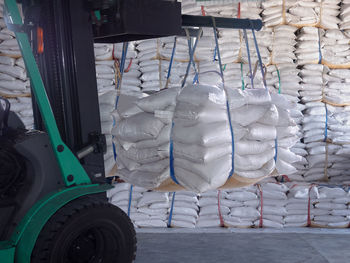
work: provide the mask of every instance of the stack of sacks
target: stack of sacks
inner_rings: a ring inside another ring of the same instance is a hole
[[[312,64],[316,64],[321,62],[322,58],[322,49],[324,44],[321,40],[324,34],[324,30],[319,28],[313,27],[303,27],[300,32],[297,38],[298,42],[296,46],[296,50],[295,53],[297,57],[297,61],[298,65]]]
[[[339,4],[342,0],[329,0],[317,1],[299,0],[289,8],[286,17],[287,23],[292,24],[299,26],[313,25],[328,29],[337,29],[340,21],[338,17],[340,12],[340,8]],[[294,1],[286,1],[289,2],[296,2]]]
[[[283,97],[289,101],[284,105],[290,105],[290,108],[288,110],[292,119],[297,125],[299,129],[296,134],[300,140],[303,136],[302,129],[303,112],[305,106],[300,103],[299,92],[302,88],[300,84],[301,79],[298,75],[301,70],[297,69],[295,64],[285,63],[286,64],[273,65],[267,66],[267,72],[272,72],[272,79],[267,79],[269,86],[273,86],[272,93],[278,93],[283,94]],[[303,179],[302,175],[305,168],[304,166],[307,159],[303,158],[302,160],[293,164],[297,170],[290,179],[295,180],[302,181]],[[305,149],[305,145],[299,140],[291,150],[291,151],[300,156],[304,157],[307,155],[307,151]]]
[[[94,46],[95,59],[96,61],[111,60],[113,59],[113,44],[105,44],[95,43]]]
[[[159,186],[162,182],[169,178],[169,136],[172,119],[175,123],[172,132],[174,164],[174,176],[179,183],[188,190],[199,192],[215,189],[225,184],[230,174],[232,167],[232,139],[226,106],[226,96],[224,91],[221,87],[198,84],[186,86],[178,95],[178,89],[171,88],[138,100],[135,107],[118,122],[113,132],[116,137],[118,157],[117,163],[119,168],[118,175],[130,183],[152,189]],[[271,174],[275,168],[275,140],[277,136],[276,126],[279,121],[278,110],[271,100],[270,94],[264,89],[255,89],[237,90],[227,89],[234,139],[234,157],[235,177],[253,183]],[[278,144],[287,149],[293,146],[290,137],[279,139]],[[281,118],[289,120],[289,112],[285,111]],[[176,104],[174,119],[171,118]],[[204,77],[208,80],[212,74]]]
[[[309,64],[307,63],[313,64],[322,63],[329,66],[334,67],[341,65],[348,65],[350,56],[349,44],[350,38],[344,34],[344,33],[337,29],[324,30],[319,28],[313,27],[306,27],[302,28],[298,37],[298,41],[296,53],[299,65]]]
[[[242,49],[245,48],[245,44],[243,43],[243,39],[239,30],[225,29],[219,29],[219,37],[218,41],[219,45],[221,58],[222,62],[223,65],[240,61]]]
[[[229,63],[224,66],[224,73],[225,87],[228,89],[243,89],[250,85],[250,80],[248,72],[249,72],[249,68],[248,64],[240,63]]]
[[[167,76],[170,63],[169,61],[173,50],[174,41],[174,37],[167,37],[169,38],[154,39],[139,41],[137,45],[139,66],[142,74],[140,78],[142,82],[141,86],[143,92],[152,92],[161,90],[166,87]],[[178,38],[177,40],[174,60],[171,71],[171,75],[169,80],[168,87],[179,86],[185,74],[189,57],[187,40],[184,38]],[[189,79],[193,79],[190,76],[194,76],[191,67]],[[195,55],[199,55],[197,51]]]
[[[255,221],[260,217],[260,213],[258,210],[259,202],[257,192],[257,186],[250,186],[248,187],[234,189],[227,191],[226,199],[228,199],[236,205],[230,207],[230,212],[227,217],[224,217],[225,225],[232,227],[247,228],[253,226]]]
[[[112,133],[115,137],[116,147],[118,155],[117,160],[118,170],[117,175],[130,182],[136,185],[140,185],[150,189],[156,188],[165,180],[169,177],[169,142],[172,118],[176,102],[176,96],[179,90],[175,88],[167,89],[144,98],[137,101],[135,105],[128,111],[124,112],[114,128]]]
[[[258,185],[260,197],[260,204],[258,209],[260,212],[260,219],[256,220],[253,224],[257,227],[262,227],[283,228],[284,222],[284,218],[287,214],[287,211],[285,207],[287,203],[287,196],[286,194],[289,189],[285,184],[269,183],[266,184]]]
[[[261,31],[255,31],[255,34],[259,48],[260,53],[262,61],[265,65],[269,64],[271,59],[270,58],[270,50],[272,46],[273,42],[273,32],[272,28],[263,27]],[[258,57],[253,35],[249,29],[247,32],[251,61],[254,66],[254,62],[258,61]],[[248,54],[246,46],[243,32],[241,32],[242,36],[241,51],[241,60],[246,63],[248,63]]]
[[[342,105],[350,105],[350,90],[349,92],[348,87],[350,80],[350,70],[346,69],[332,69],[327,72],[323,77],[329,84],[324,88],[323,95],[323,101],[327,101],[327,103],[341,106]]]
[[[30,97],[17,97],[19,98],[8,99],[11,104],[11,111],[15,112],[20,118],[23,123],[28,130],[33,129],[34,127],[34,122],[32,106],[32,101]]]
[[[209,191],[202,194],[199,199],[199,208],[200,206],[199,216],[196,227],[217,227],[221,226],[234,227],[251,227],[253,223],[260,215],[257,209],[259,202],[256,193],[256,186],[247,187],[228,191]]]
[[[323,0],[325,1],[301,0],[297,1],[291,0],[276,0],[272,1],[264,1],[262,4],[264,11],[262,12],[264,25],[268,27],[284,24],[290,24],[298,27],[309,26],[319,26],[323,28],[332,29],[338,28],[338,24],[340,21],[338,17],[340,8],[339,6],[340,0]]]
[[[244,1],[243,3],[242,1],[240,5],[241,9],[241,18],[257,19],[261,19],[260,14],[262,11],[262,7],[260,1]]]
[[[232,141],[229,122],[227,112],[225,92],[222,87],[205,85],[200,84],[187,86],[178,94],[174,117],[174,124],[172,133],[174,158],[174,170],[177,181],[188,189],[198,192],[203,192],[220,187],[225,184],[230,174],[232,167]]]
[[[284,219],[284,227],[303,227],[307,226],[313,218],[313,215],[311,215],[310,211],[312,203],[311,204],[311,199],[317,199],[318,195],[317,187],[312,185],[304,184],[298,184],[290,183],[289,186],[290,186],[288,194],[287,193],[288,198],[286,206],[287,213]]]
[[[115,84],[115,76],[114,61],[112,60],[106,60],[104,61],[97,61],[95,62],[96,66],[96,75],[98,91],[100,93],[111,91],[116,89]]]
[[[209,191],[202,193],[199,197],[199,215],[198,220],[195,226],[200,228],[213,227],[218,227],[223,226],[224,218],[226,218],[230,212],[230,207],[236,206],[236,202],[226,199],[227,194],[226,191]],[[221,214],[221,220],[219,219]]]
[[[348,192],[341,188],[319,187],[319,199],[313,199],[313,206],[311,210],[311,214],[313,215],[313,220],[311,221],[311,225],[317,227],[324,227],[345,228],[349,226],[350,218],[350,210],[348,209],[348,205],[350,201],[350,197]]]
[[[342,30],[349,38],[350,36],[350,1],[348,0],[342,0],[341,11],[340,15],[341,21],[339,25],[340,30]]]
[[[273,39],[271,51],[271,59],[270,64],[281,64],[288,63],[293,64],[296,58],[294,53],[295,49],[296,41],[296,37],[295,33],[297,29],[296,27],[285,25],[280,25],[273,28]]]
[[[114,110],[116,98],[116,93],[115,89],[110,91],[104,92],[99,93],[99,102],[100,112],[101,124],[102,134],[106,134],[106,138],[107,150],[104,156],[105,164],[105,172],[108,176],[115,164],[113,148],[112,141],[112,130],[114,122],[112,113]]]
[[[346,36],[343,32],[337,29],[330,30],[326,30],[323,38],[322,39],[322,58],[326,64],[331,65],[341,65],[345,64],[349,65],[350,55],[350,49],[349,45],[350,41],[350,37]]]
[[[30,94],[30,83],[28,80],[25,68],[23,58],[15,59],[10,57],[4,56],[0,56],[0,94],[10,96],[21,96],[25,95]]]
[[[318,148],[320,146],[324,146],[325,127],[326,123],[325,108],[324,104],[320,102],[322,98],[322,92],[323,86],[327,83],[324,83],[323,76],[327,69],[323,65],[311,64],[304,65],[300,73],[302,80],[302,90],[300,93],[302,101],[305,105],[304,116],[302,123],[304,136],[303,143],[306,144],[306,148],[308,152],[306,159],[312,162],[306,166],[307,170],[304,174],[305,181],[314,181],[321,180],[324,176],[324,171],[325,163],[314,163],[314,155],[319,155]],[[325,157],[323,153],[323,162]]]
[[[307,108],[305,115],[305,121],[310,121],[306,124],[304,124],[305,136],[304,140],[307,144],[309,155],[308,157],[309,169],[304,175],[307,181],[321,180],[323,179],[328,180],[330,177],[333,182],[340,182],[345,179],[348,174],[348,167],[346,145],[342,148],[342,144],[347,144],[349,139],[346,125],[347,121],[343,118],[350,113],[346,107],[335,107],[319,102],[311,102],[306,104]]]
[[[245,89],[244,91],[235,89],[237,90],[228,90],[229,103],[231,114],[232,124],[234,132],[234,161],[235,173],[240,177],[253,179],[266,177],[271,174],[275,168],[275,140],[277,137],[277,131],[275,126],[278,122],[279,117],[277,108],[271,101],[271,97],[268,91],[264,89]]]
[[[297,173],[297,169],[292,165],[297,162],[301,163],[303,161],[302,157],[294,153],[291,149],[295,144],[296,142],[300,140],[299,128],[294,121],[290,116],[290,111],[296,110],[296,104],[287,100],[283,95],[279,94],[272,94],[272,103],[276,105],[278,112],[279,116],[277,126],[277,150],[276,169],[280,175],[287,175],[290,179],[294,178],[292,176]],[[295,178],[299,179],[298,177]]]
[[[170,206],[169,199],[169,193],[153,192],[144,192],[140,198],[137,203],[137,213],[132,216],[134,223],[137,227],[167,227],[168,210]]]
[[[215,5],[216,4],[204,6],[203,7],[202,11],[203,9],[202,15],[220,17],[237,17],[237,5],[232,4],[228,4],[222,3],[223,4],[219,4]]]
[[[193,15],[202,15],[201,6],[197,4],[195,0],[184,0],[186,1],[182,1],[181,6],[182,10],[182,14]]]
[[[129,42],[126,57],[124,68],[122,83],[120,90],[120,94],[124,95],[128,95],[138,97],[142,97],[140,86],[141,88],[141,81],[140,79],[141,73],[139,69],[139,65],[137,59],[137,53],[135,47],[135,42]],[[118,59],[119,63],[121,61],[123,48],[123,43],[114,44],[114,58]],[[118,79],[118,73],[117,75],[117,81]]]
[[[198,205],[198,197],[196,193],[184,191],[179,191],[170,195],[170,199],[171,205],[168,217],[168,227],[194,228],[198,217],[199,206]]]
[[[123,210],[126,214],[129,214],[130,218],[134,221],[134,217],[137,213],[137,204],[143,194],[146,190],[142,188],[133,186],[127,183],[118,183],[114,184],[112,189],[111,189],[106,192],[107,198],[108,198],[110,203],[118,207]]]

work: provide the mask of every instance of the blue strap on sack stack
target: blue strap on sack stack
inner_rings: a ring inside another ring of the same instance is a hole
[[[170,227],[171,227],[172,218],[173,216],[174,204],[176,193],[177,192],[173,192],[172,198],[170,211],[169,215],[168,222],[167,226]]]
[[[244,34],[245,41],[247,52],[248,61],[249,67],[249,75],[251,82],[251,88],[254,88],[254,78],[252,69],[251,58],[250,52],[249,43],[247,35],[247,33],[246,29],[243,30]]]
[[[328,138],[328,112],[327,105],[325,102],[325,110],[326,114],[325,115],[326,119],[325,122],[324,137],[324,142],[326,142]]]
[[[187,67],[183,82],[182,83],[181,89],[184,88],[189,72],[191,65],[193,65],[195,69],[195,64],[192,64],[195,51],[202,32],[202,31],[201,27],[199,31],[194,45],[192,49],[191,46],[191,42],[189,38],[189,34],[188,36],[189,42],[188,40],[189,48],[189,54],[190,58]],[[176,179],[174,167],[174,163],[173,146],[172,132],[173,132],[174,123],[172,121],[172,125],[170,133],[170,138],[169,155],[170,165],[169,163],[170,175],[171,179],[177,184],[179,184],[178,180]],[[185,32],[188,33],[188,31]],[[196,73],[196,68],[195,71]]]
[[[132,200],[133,186],[132,184],[130,187],[129,193],[129,197],[128,208],[127,214],[130,218],[130,213]]]
[[[234,144],[234,133],[231,118],[230,108],[228,98],[225,87],[224,80],[224,76],[222,64],[221,59],[219,46],[217,34],[217,30],[216,25],[215,18],[212,18],[213,22],[213,28],[216,46],[216,48],[218,59],[220,69],[220,73],[224,87],[223,88],[226,94],[226,105],[228,118],[229,122],[231,137],[232,152],[231,154],[232,158],[231,159],[232,163],[232,167],[230,172],[229,175],[228,179],[232,177],[234,173],[234,153],[235,149]]]
[[[119,93],[121,88],[121,84],[124,71],[126,58],[127,54],[128,46],[128,42],[124,42],[123,44],[121,61],[120,64],[120,79],[117,80],[117,95],[115,105],[115,110],[117,110],[119,101]],[[115,144],[113,141],[112,143],[114,158],[116,161],[117,156]],[[117,125],[116,124],[114,120],[113,126]]]

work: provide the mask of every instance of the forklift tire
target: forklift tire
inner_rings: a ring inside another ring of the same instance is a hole
[[[60,209],[52,216],[44,227],[39,235],[32,253],[31,263],[85,263],[90,262],[95,263],[130,263],[134,261],[136,254],[136,234],[132,223],[127,215],[119,208],[108,203],[104,200],[95,196],[86,196],[72,201]]]

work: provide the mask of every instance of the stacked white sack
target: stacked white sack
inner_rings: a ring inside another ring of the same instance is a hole
[[[141,86],[143,92],[153,92],[158,91],[166,87],[167,78],[170,62],[169,63],[173,49],[174,41],[174,37],[167,37],[169,38],[152,39],[148,40],[138,41],[136,47],[139,52],[138,57],[139,64],[142,75],[140,79],[142,82]],[[189,57],[187,40],[184,38],[177,38],[176,49],[174,56],[174,61],[172,66],[171,75],[169,80],[168,87],[179,86],[185,74]],[[192,68],[188,79],[193,79]]]
[[[95,59],[96,61],[113,60],[113,44],[105,44],[95,43],[94,46]]]
[[[294,53],[296,49],[295,50],[296,41],[296,37],[295,33],[297,29],[296,27],[287,25],[280,25],[273,28],[273,38],[271,52],[271,59],[270,64],[284,64],[286,63],[293,64],[296,59],[296,57]]]
[[[236,205],[230,207],[230,212],[227,217],[224,217],[225,223],[228,227],[248,228],[253,226],[255,221],[260,217],[260,213],[258,209],[259,203],[257,192],[257,187],[255,186],[243,187],[245,188],[234,189],[227,191],[227,196],[225,197]]]
[[[285,206],[287,213],[284,219],[284,227],[306,227],[310,222],[313,218],[313,215],[310,213],[312,204],[311,199],[314,199],[318,197],[317,187],[307,184],[300,184],[290,183],[288,184],[290,187],[287,196],[288,198],[286,206]]]
[[[183,2],[182,0],[181,6],[182,10],[182,14],[193,15],[202,15],[201,8],[201,6],[197,4],[195,0],[184,0]]]
[[[349,38],[350,36],[350,1],[348,0],[342,0],[340,16],[341,21],[339,25],[340,30],[342,30]]]
[[[334,29],[324,30],[319,28],[313,27],[305,27],[302,28],[298,37],[298,42],[297,46],[296,55],[298,59],[298,64],[300,65],[309,64],[307,63],[314,64],[321,63],[327,65],[331,67],[336,67],[342,65],[349,65],[350,52],[349,45],[350,38],[338,29]]]
[[[244,178],[262,178],[271,174],[275,168],[275,140],[277,137],[277,131],[276,126],[279,120],[277,107],[271,101],[271,97],[268,91],[264,89],[245,89],[244,91],[240,90],[228,90],[228,94],[232,123],[234,134],[234,172],[238,175]]]
[[[106,134],[106,138],[107,150],[104,156],[105,166],[105,175],[109,175],[111,171],[115,164],[113,148],[112,135],[112,130],[114,122],[113,116],[112,114],[114,110],[116,98],[116,90],[112,90],[108,91],[99,93],[99,106],[100,110],[101,126],[102,134]]]
[[[287,197],[286,192],[290,189],[284,184],[268,183],[259,186],[260,204],[258,209],[260,212],[260,218],[253,223],[257,227],[283,228],[284,222],[284,216],[288,215],[285,207],[287,203]]]
[[[226,106],[225,92],[217,86],[197,85],[191,85],[184,88],[177,98],[178,89],[168,89],[137,101],[137,105],[131,113],[125,115],[113,131],[117,142],[119,176],[131,183],[152,189],[159,186],[163,181],[169,178],[169,135],[174,105],[176,104],[173,133],[175,177],[186,189],[201,192],[222,186],[229,177],[232,166],[231,161],[232,141]],[[247,89],[245,91],[228,89],[235,147],[234,157],[235,161],[234,170],[237,175],[245,178],[258,180],[271,174],[275,168],[275,141],[277,134],[275,125],[279,122],[277,108],[271,101],[271,97],[266,89]],[[292,146],[290,138],[282,139],[278,142],[281,147]],[[287,111],[282,117],[289,119]],[[197,136],[188,136],[195,133]]]
[[[323,81],[323,75],[327,68],[322,65],[312,64],[304,65],[300,73],[302,80],[302,90],[300,94],[302,98],[302,102],[305,103],[305,108],[303,122],[303,133],[304,131],[303,142],[305,143],[308,154],[306,158],[308,161],[307,170],[304,174],[305,181],[315,181],[323,179],[324,175],[323,170],[325,166],[324,162],[314,162],[315,156],[319,153],[316,148],[325,144],[323,142],[325,130],[325,120],[326,122],[324,107],[323,103],[320,102],[322,98],[322,87],[325,85]],[[324,154],[323,156],[323,161],[325,161]],[[322,109],[320,113],[318,109]]]
[[[231,227],[249,227],[253,226],[253,223],[260,215],[257,209],[259,202],[256,193],[256,186],[247,187],[228,191],[212,191],[206,192],[200,195],[199,202],[200,209],[199,216],[196,227],[218,227],[222,226]]]
[[[323,76],[327,84],[323,91],[323,101],[324,101],[335,106],[350,105],[350,92],[348,87],[350,80],[350,69],[331,69]]]
[[[173,150],[174,154],[174,167],[175,177],[179,183],[187,188],[197,192],[203,192],[220,187],[225,184],[230,174],[232,167],[232,140],[230,132],[230,126],[228,118],[225,93],[222,87],[205,85],[200,84],[187,86],[181,91],[177,98],[177,102],[175,110],[172,137],[174,144]]]
[[[346,64],[349,65],[350,57],[350,48],[349,44],[350,40],[350,37],[345,34],[340,30],[336,29],[326,30],[321,42],[322,42],[322,58],[325,62],[325,64],[332,65],[342,65]]]
[[[305,164],[307,163],[306,159],[301,156],[294,153],[291,149],[296,143],[296,142],[300,141],[301,135],[299,129],[294,120],[290,116],[292,112],[298,111],[297,108],[296,103],[290,102],[283,95],[279,94],[272,94],[272,103],[276,105],[278,112],[279,117],[277,125],[277,152],[276,169],[280,175],[287,175],[289,179],[293,179],[302,180],[298,174],[298,170],[294,167],[294,163]]]
[[[141,88],[141,82],[140,78],[141,74],[139,65],[137,59],[137,52],[135,48],[135,42],[129,42],[126,57],[123,75],[122,84],[120,88],[120,94],[124,95],[128,95],[138,97],[142,97]],[[117,65],[120,66],[123,50],[123,43],[114,44],[114,58],[119,59]],[[117,72],[117,82],[119,76],[119,72]]]
[[[174,193],[170,193],[170,202],[171,204],[168,216],[168,227],[192,228],[196,227],[196,220],[197,222],[199,208],[198,203],[198,197],[196,193],[185,191],[181,191]]]
[[[321,62],[322,58],[322,51],[323,43],[321,40],[324,34],[324,30],[319,28],[313,27],[303,27],[300,32],[297,38],[298,42],[296,46],[296,50],[295,53],[297,57],[297,61],[298,65],[313,64],[317,64]]]
[[[145,227],[167,227],[168,210],[170,206],[169,199],[169,193],[153,192],[144,192],[142,196],[137,203],[137,212],[131,217],[134,221],[134,224],[138,227],[144,228]]]
[[[313,219],[311,223],[312,226],[320,227],[324,227],[345,228],[349,227],[350,217],[350,210],[348,209],[348,205],[350,201],[350,197],[348,192],[343,189],[339,187],[334,188],[328,187],[319,187],[319,198],[313,200],[313,206],[311,210],[311,214],[313,215]]]
[[[5,56],[0,56],[0,94],[6,96],[13,97],[17,96],[30,95],[30,83],[27,77],[23,59],[21,58],[17,59]],[[16,41],[16,39],[13,40]]]
[[[305,149],[305,145],[300,140],[303,136],[302,129],[303,112],[305,106],[301,104],[299,97],[300,95],[299,93],[302,88],[300,84],[301,79],[298,75],[300,71],[296,66],[296,64],[285,63],[283,64],[275,65],[271,65],[267,67],[267,72],[271,72],[272,76],[273,76],[271,80],[267,79],[268,84],[272,85],[274,89],[269,89],[274,93],[278,93],[283,94],[283,98],[287,100],[285,104],[280,106],[289,105],[287,110],[288,110],[293,121],[297,124],[298,130],[295,135],[299,138],[299,140],[290,150],[299,156],[305,157],[307,155],[307,151]],[[290,179],[292,180],[303,181],[302,175],[305,169],[305,165],[307,162],[305,158],[302,158],[301,161],[296,161],[293,165],[297,170]]]
[[[176,102],[177,88],[167,89],[144,98],[137,101],[135,105],[130,110],[123,113],[113,130],[113,134],[115,137],[116,147],[118,155],[117,160],[118,170],[117,175],[129,182],[138,185],[151,189],[155,188],[169,177],[169,141],[172,117]]]
[[[32,101],[30,97],[20,97],[16,98],[8,99],[11,104],[11,111],[15,112],[20,118],[23,123],[28,130],[34,129],[34,123],[32,105]]]
[[[108,198],[110,203],[114,205],[119,207],[121,209],[127,214],[129,213],[129,215],[132,221],[134,221],[137,216],[137,204],[140,199],[143,195],[143,194],[146,190],[142,188],[138,187],[131,187],[131,185],[127,183],[117,183],[115,184],[114,184],[112,189],[111,189],[106,192],[107,198]]]
[[[301,0],[297,1],[293,0],[273,0],[261,2],[264,9],[263,14],[263,22],[267,27],[283,24],[293,25],[298,27],[309,26],[317,26],[328,29],[336,29],[340,20],[337,16],[339,15],[340,11],[340,5],[339,7],[340,0],[323,0],[325,1]]]

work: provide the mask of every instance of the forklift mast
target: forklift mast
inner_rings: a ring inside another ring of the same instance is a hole
[[[91,24],[91,17],[85,0],[52,0],[48,1],[40,1],[32,5],[25,2],[23,7],[25,19],[35,21],[25,21],[25,25],[32,23],[43,30],[43,50],[34,49],[35,55],[54,115],[62,138],[68,147],[75,153],[91,143],[94,136],[101,136],[100,116],[97,89],[93,41],[93,34]],[[103,152],[96,152],[87,156],[81,161],[84,168],[92,181],[96,182],[104,180],[104,167]],[[33,102],[35,125],[36,129],[45,130],[42,118],[34,98]],[[37,35],[32,43],[33,47],[40,47],[35,41],[40,40]],[[35,35],[38,31],[36,26],[31,35]]]

